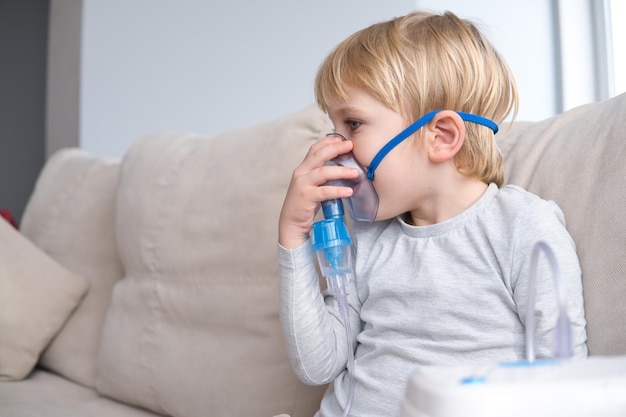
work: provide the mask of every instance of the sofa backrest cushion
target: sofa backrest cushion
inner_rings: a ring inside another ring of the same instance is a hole
[[[514,123],[509,131],[506,126],[496,137],[505,159],[506,181],[519,185],[545,198],[557,202],[565,214],[568,229],[575,240],[583,272],[583,285],[587,325],[589,355],[611,355],[626,354],[626,123],[626,93],[609,100],[583,106],[538,123]]]
[[[78,149],[64,149],[56,153],[48,160],[37,181],[35,188],[25,210],[20,227],[24,235],[61,265],[83,277],[89,282],[90,289],[86,296],[60,332],[44,352],[40,360],[41,365],[85,386],[96,387],[97,354],[104,318],[110,302],[113,285],[123,276],[123,269],[118,255],[114,233],[114,217],[120,165],[120,160],[98,157]]]
[[[161,413],[178,417],[214,416],[270,416],[286,412],[293,417],[313,415],[318,408],[324,387],[309,387],[298,381],[291,368],[285,348],[278,316],[277,221],[292,170],[303,158],[309,146],[331,129],[330,121],[316,108],[312,107],[271,122],[210,137],[194,134],[159,134],[142,139],[132,146],[123,160],[118,199],[117,226],[118,245],[127,275],[114,288],[112,304],[107,316],[100,352],[97,390],[102,394]]]
[[[21,234],[11,224],[0,218],[0,380],[20,380],[27,376],[35,366],[41,353],[61,328],[88,290],[88,282],[82,277],[69,271],[60,265]]]

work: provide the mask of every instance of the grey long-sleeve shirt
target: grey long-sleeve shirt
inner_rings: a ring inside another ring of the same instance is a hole
[[[555,203],[546,201],[515,186],[498,187],[492,184],[478,202],[459,215],[442,223],[419,227],[409,225],[399,218],[373,223],[354,223],[353,232],[356,253],[354,277],[348,287],[355,352],[355,396],[351,416],[394,416],[398,414],[408,376],[420,365],[444,365],[490,363],[523,359],[526,303],[532,250],[537,241],[545,241],[552,248],[562,273],[576,356],[587,356],[586,337],[580,266],[573,241],[566,229],[563,214]],[[293,250],[279,247],[281,321],[291,362],[299,378],[309,384],[334,383],[325,394],[317,417],[340,417],[347,402],[348,380],[346,369],[347,341],[335,300],[319,290],[319,280],[311,247],[308,242]],[[557,299],[550,265],[543,254],[539,261],[536,294],[536,357],[551,357],[557,313]]]

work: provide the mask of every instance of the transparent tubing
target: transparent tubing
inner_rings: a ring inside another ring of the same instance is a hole
[[[346,285],[349,280],[349,274],[330,276],[326,278],[328,287],[336,299],[345,330],[348,352],[347,367],[349,382],[348,400],[344,410],[343,417],[347,417],[351,409],[354,397],[354,387],[355,383],[354,370],[354,350],[352,340],[352,334],[349,313],[349,308]]]
[[[355,379],[354,374],[354,349],[352,341],[352,334],[350,322],[347,285],[354,273],[352,254],[352,242],[346,225],[343,219],[344,214],[343,205],[340,199],[322,201],[322,207],[325,219],[314,223],[312,230],[312,249],[316,254],[321,273],[326,278],[328,289],[337,301],[340,317],[345,331],[348,350],[347,354],[348,390],[348,398],[344,410],[343,417],[348,417],[353,403]]]
[[[555,338],[554,358],[569,358],[573,356],[571,334],[571,326],[566,307],[565,296],[560,268],[556,259],[550,247],[547,243],[540,241],[534,246],[531,259],[526,316],[526,327],[525,331],[526,343],[526,360],[529,362],[535,362],[535,309],[536,279],[539,255],[542,251],[547,257],[551,267],[556,288],[556,293],[559,311],[558,315]]]

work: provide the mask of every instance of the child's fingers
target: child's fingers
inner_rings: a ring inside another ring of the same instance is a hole
[[[317,187],[318,193],[318,201],[320,202],[332,199],[342,198],[346,198],[351,196],[353,192],[352,188],[348,187],[340,186],[333,186],[330,185],[326,186]]]
[[[354,179],[358,177],[359,171],[355,168],[346,167],[335,165],[325,165],[311,171],[312,180],[313,184],[319,185],[323,185],[330,181],[345,179]]]
[[[340,155],[348,152],[352,150],[352,142],[348,141],[344,141],[334,135],[330,137],[324,137],[311,146],[304,159],[302,165],[311,169],[318,167]]]

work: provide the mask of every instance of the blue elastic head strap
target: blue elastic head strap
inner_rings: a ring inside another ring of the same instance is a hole
[[[392,139],[376,154],[367,170],[367,178],[372,182],[374,177],[374,172],[384,157],[395,147],[401,142],[431,121],[440,110],[436,110],[428,113],[421,117]],[[493,130],[494,134],[498,132],[498,127],[496,123],[487,118],[469,113],[461,112],[457,112],[462,120],[479,124],[486,126]]]

